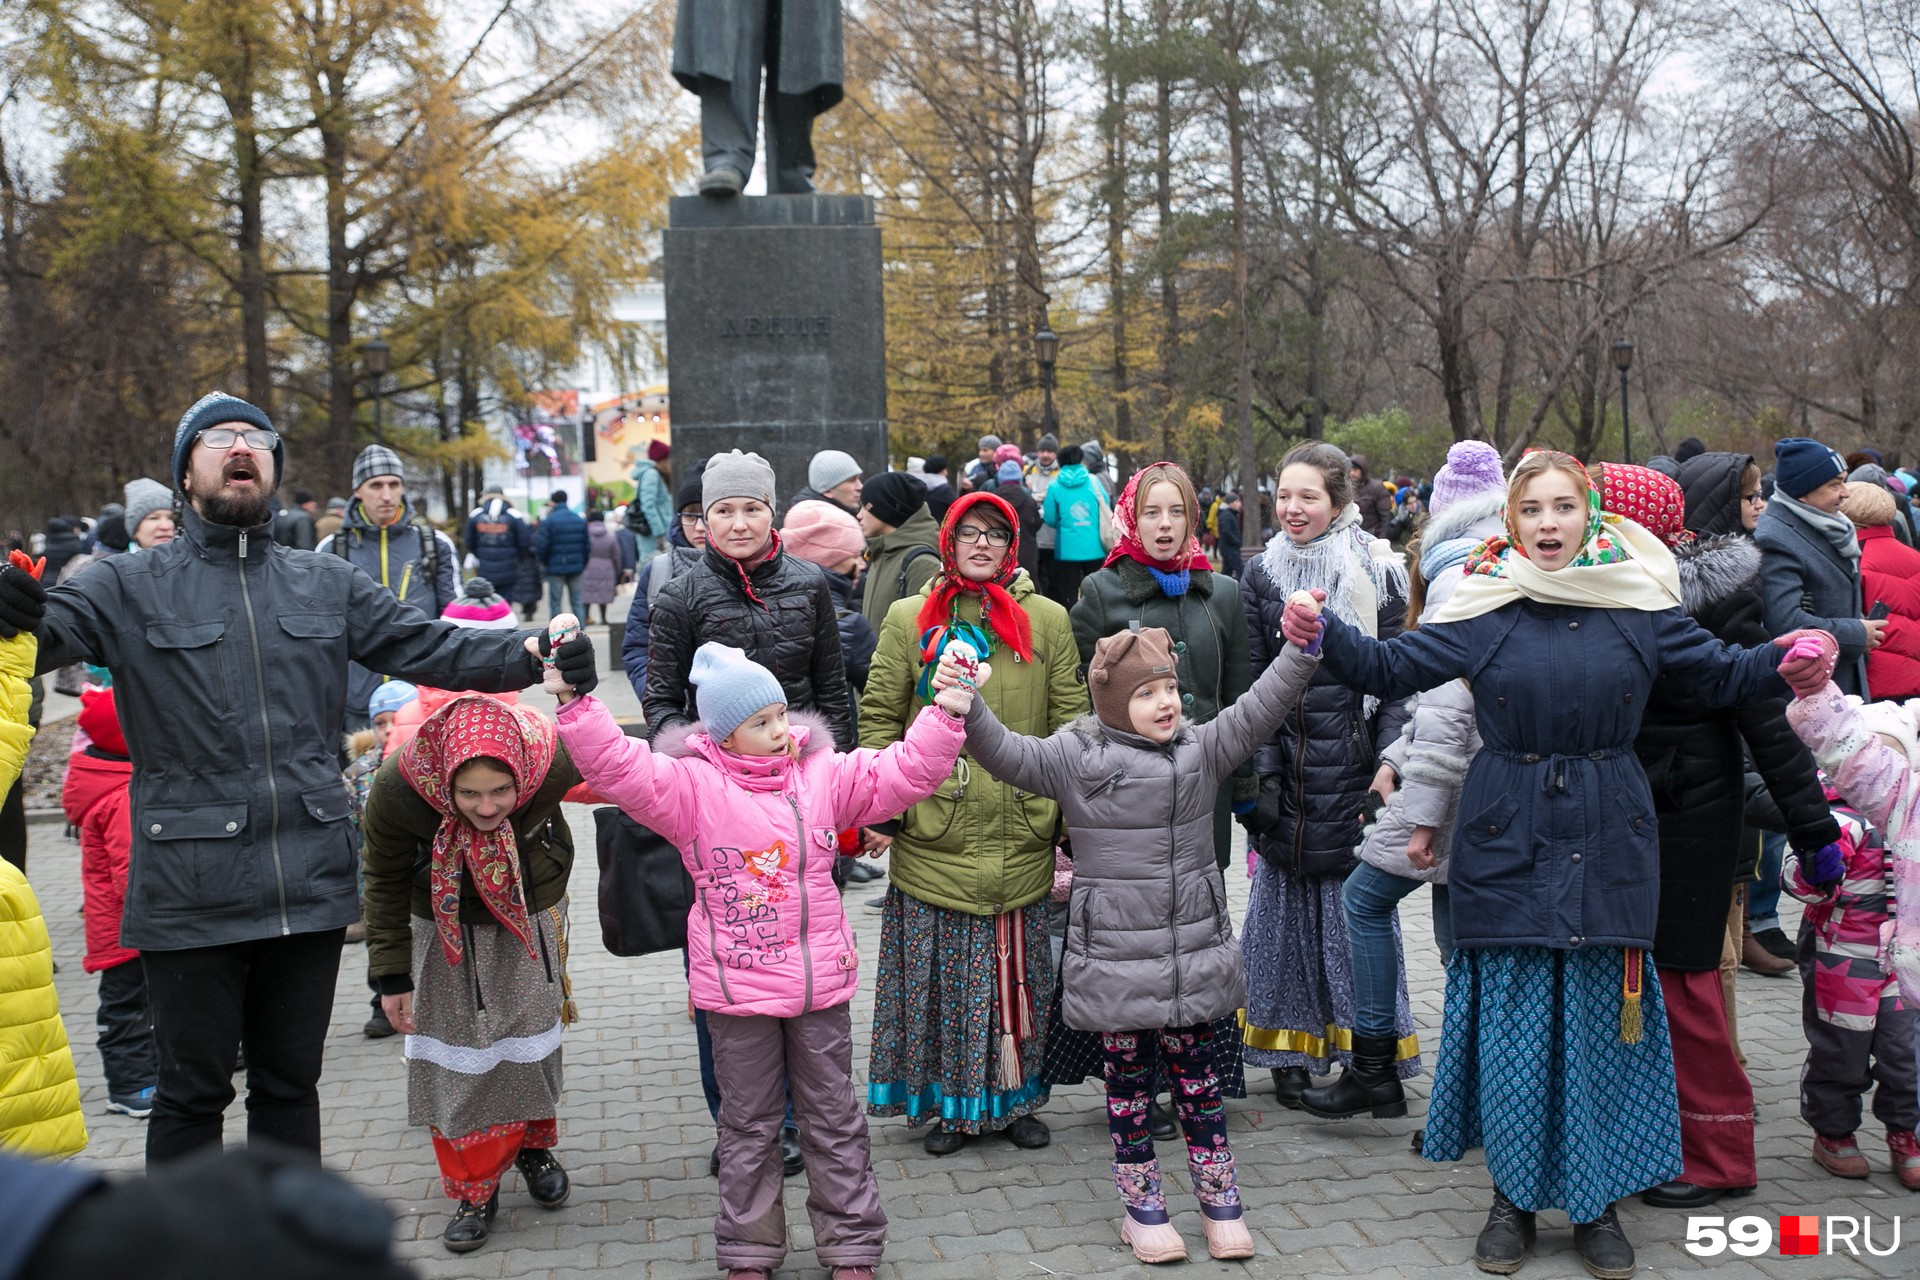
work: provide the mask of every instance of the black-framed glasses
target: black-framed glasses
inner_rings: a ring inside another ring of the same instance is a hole
[[[703,512],[680,512],[678,518],[682,524],[695,525],[704,523],[705,518]]]
[[[231,448],[237,439],[244,439],[249,448],[261,451],[271,451],[279,444],[279,437],[274,431],[257,428],[236,429],[227,427],[213,427],[201,431],[197,437],[200,442],[217,451]]]
[[[1763,506],[1767,503],[1764,493],[1757,491],[1753,493],[1742,495],[1741,501],[1749,505],[1758,506]]]
[[[984,539],[989,546],[1005,548],[1011,544],[1013,534],[1009,530],[998,528],[980,528],[973,526],[961,526],[955,529],[955,537],[958,542],[965,544],[971,544]]]

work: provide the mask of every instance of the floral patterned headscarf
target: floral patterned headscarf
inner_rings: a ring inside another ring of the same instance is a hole
[[[454,779],[462,767],[479,758],[502,761],[515,780],[517,812],[544,783],[554,758],[557,738],[555,726],[529,708],[514,707],[482,694],[456,698],[426,720],[400,753],[398,766],[407,783],[443,817],[431,847],[429,893],[434,922],[450,967],[460,964],[463,947],[459,919],[460,879],[466,874],[492,915],[534,955],[532,930],[520,869],[517,841],[511,817],[489,832],[480,831],[461,815],[454,800]]]
[[[1585,484],[1588,511],[1581,549],[1567,567],[1584,567],[1619,563],[1629,558],[1628,554],[1607,524],[1601,494],[1594,488],[1583,467],[1568,455],[1562,455],[1572,465],[1565,470],[1578,473]],[[1470,553],[1465,568],[1466,573],[1497,577],[1506,576],[1508,554],[1516,554],[1524,559],[1530,559],[1517,534],[1516,515],[1510,503],[1502,512],[1506,534],[1488,540]]]
[[[1694,534],[1685,528],[1685,492],[1675,479],[1650,468],[1630,464],[1602,463],[1601,502],[1603,510],[1630,519],[1658,537],[1671,548],[1694,540]]]

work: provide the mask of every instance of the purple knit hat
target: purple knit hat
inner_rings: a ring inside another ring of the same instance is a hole
[[[1500,452],[1485,441],[1465,440],[1450,445],[1446,462],[1435,477],[1428,507],[1429,514],[1437,515],[1453,502],[1494,492],[1503,492],[1506,485]]]

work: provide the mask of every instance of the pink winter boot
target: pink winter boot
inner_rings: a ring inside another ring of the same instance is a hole
[[[1186,1243],[1171,1224],[1162,1190],[1158,1158],[1135,1164],[1113,1163],[1115,1182],[1126,1208],[1120,1227],[1121,1237],[1141,1263],[1154,1264],[1188,1260]]]
[[[1230,1151],[1197,1152],[1190,1149],[1188,1160],[1195,1193],[1201,1205],[1203,1225],[1210,1257],[1223,1260],[1250,1258],[1255,1254],[1254,1243],[1245,1222],[1236,1182],[1233,1157]]]

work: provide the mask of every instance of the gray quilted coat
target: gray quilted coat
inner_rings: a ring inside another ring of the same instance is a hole
[[[1277,730],[1309,684],[1320,663],[1289,644],[1248,692],[1204,725],[1183,722],[1174,739],[1163,746],[1085,715],[1045,739],[1010,732],[978,698],[967,719],[968,751],[997,780],[1058,801],[1074,845],[1074,877],[1062,977],[1062,1016],[1067,1026],[1082,1031],[1126,1031],[1190,1026],[1233,1014],[1246,1001],[1242,960],[1214,853],[1213,814],[1219,784]]]

